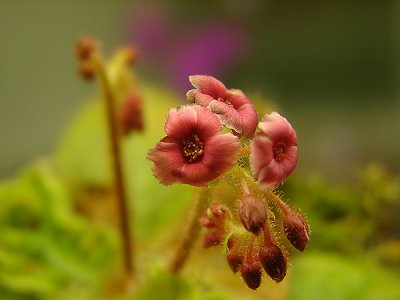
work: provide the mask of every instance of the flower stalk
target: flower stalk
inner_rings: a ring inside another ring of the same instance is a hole
[[[200,217],[208,205],[211,191],[210,188],[200,188],[198,195],[194,199],[187,222],[187,224],[183,231],[182,238],[179,243],[173,254],[172,258],[168,266],[169,270],[173,273],[179,273],[183,268],[197,239],[201,227],[198,221]]]
[[[124,174],[122,166],[122,157],[120,131],[117,120],[116,107],[116,100],[114,96],[114,93],[103,62],[99,54],[92,54],[91,60],[95,68],[103,90],[103,96],[105,103],[106,109],[107,125],[109,133],[110,147],[110,156],[112,165],[114,185],[118,205],[119,223],[119,230],[121,238],[123,257],[123,266],[126,277],[134,277],[133,250],[133,243],[130,225],[129,222],[128,203],[124,179]]]

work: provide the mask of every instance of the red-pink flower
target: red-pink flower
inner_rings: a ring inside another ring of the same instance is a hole
[[[257,113],[253,105],[242,91],[234,89],[227,89],[224,84],[212,76],[201,75],[189,76],[190,81],[195,88],[187,92],[187,97],[190,102],[193,102],[205,107],[208,106],[211,108],[212,112],[216,114],[224,125],[240,134],[246,138],[252,138],[257,127],[258,119]]]
[[[297,139],[295,131],[287,120],[276,112],[270,114],[266,114],[260,122],[258,126],[260,130],[256,135],[251,144],[250,163],[252,172],[262,187],[271,188],[275,188],[287,178],[291,174],[295,167],[297,162]]]
[[[198,105],[187,105],[179,108],[170,109],[165,125],[164,129],[167,135],[156,145],[154,149],[150,149],[147,158],[154,163],[152,170],[154,175],[162,183],[167,185],[179,182],[196,186],[205,186],[211,181],[217,178],[235,164],[240,147],[240,143],[238,138],[232,134],[220,134],[222,125],[218,118],[213,114],[209,108],[202,107]]]

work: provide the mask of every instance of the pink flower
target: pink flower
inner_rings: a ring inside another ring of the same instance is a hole
[[[187,92],[187,97],[190,102],[193,102],[205,107],[208,106],[211,108],[212,112],[216,114],[223,124],[232,129],[246,138],[252,138],[256,129],[258,121],[258,115],[253,105],[242,91],[234,89],[227,89],[223,83],[213,77],[204,75],[189,76],[190,81],[195,88]]]
[[[295,167],[297,162],[297,139],[295,131],[287,120],[276,112],[265,115],[258,125],[261,131],[257,133],[251,144],[250,163],[252,172],[261,186],[272,189],[276,187],[286,179],[291,174]]]
[[[166,185],[179,182],[196,186],[205,186],[211,181],[217,178],[235,164],[240,147],[240,143],[238,138],[232,134],[220,134],[222,125],[217,117],[213,114],[209,108],[205,108],[198,105],[187,105],[179,108],[170,109],[164,129],[167,135],[154,148],[149,150],[147,158],[154,163],[152,170],[156,178],[162,183]]]

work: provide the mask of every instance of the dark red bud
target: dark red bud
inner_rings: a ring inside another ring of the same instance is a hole
[[[243,278],[248,287],[255,290],[256,289],[260,286],[261,282],[261,275],[262,277],[261,267],[258,261],[256,262],[246,262],[241,264],[240,271]]]
[[[286,236],[289,241],[294,247],[300,251],[303,251],[306,247],[309,241],[309,232],[308,225],[305,219],[299,212],[292,212],[287,213],[285,217],[284,224],[284,231]]]
[[[241,254],[233,252],[229,252],[231,253],[228,253],[227,258],[228,263],[234,273],[235,273],[239,270],[240,266],[243,262],[244,257]]]
[[[266,221],[267,217],[267,213],[265,205],[263,201],[257,195],[253,194],[247,194],[244,198],[240,200],[239,207],[239,215],[242,223],[247,230],[255,234],[259,234],[260,230]]]
[[[93,53],[99,50],[99,45],[97,41],[93,38],[89,36],[84,36],[80,38],[79,38],[76,43],[76,55],[78,59],[78,60],[85,61],[83,60],[88,60]]]
[[[265,271],[274,281],[279,282],[283,280],[286,275],[287,267],[287,262],[286,258],[280,248],[274,244],[273,244],[261,249],[259,252],[259,258],[262,264]]]
[[[205,249],[210,248],[210,247],[219,245],[222,242],[223,238],[221,235],[215,232],[211,232],[206,235],[205,236],[203,242],[203,246]]]
[[[210,210],[213,216],[218,219],[221,218],[223,218],[228,215],[229,211],[226,207],[220,204],[217,204],[210,207]]]
[[[95,69],[92,63],[88,61],[80,61],[78,65],[78,72],[81,77],[87,80],[90,80],[94,78],[96,71],[95,73]]]
[[[215,227],[215,223],[209,218],[205,216],[204,216],[199,219],[200,226],[201,225],[206,228],[213,228]]]
[[[237,242],[237,237],[233,235],[229,237],[227,242],[227,246],[230,251]]]
[[[143,129],[142,103],[140,96],[137,93],[133,92],[129,94],[127,100],[123,104],[121,110],[121,123],[122,131],[125,135],[133,131],[142,131]]]

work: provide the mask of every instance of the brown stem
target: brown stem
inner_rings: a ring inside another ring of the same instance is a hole
[[[110,148],[110,153],[114,178],[114,184],[118,206],[120,232],[123,251],[123,265],[126,275],[130,277],[134,276],[133,253],[133,245],[130,225],[129,223],[128,204],[126,192],[122,165],[121,144],[120,133],[116,117],[116,107],[112,87],[103,64],[101,58],[94,55],[93,59],[102,85],[106,107],[107,120],[109,132]]]
[[[183,233],[182,238],[177,247],[169,264],[169,270],[174,273],[179,273],[182,269],[187,260],[192,249],[197,239],[200,230],[200,226],[198,220],[203,212],[206,208],[208,204],[208,200],[210,193],[210,188],[202,188],[199,192],[198,196],[194,200],[191,209],[189,217],[188,215],[187,225],[184,229]]]

